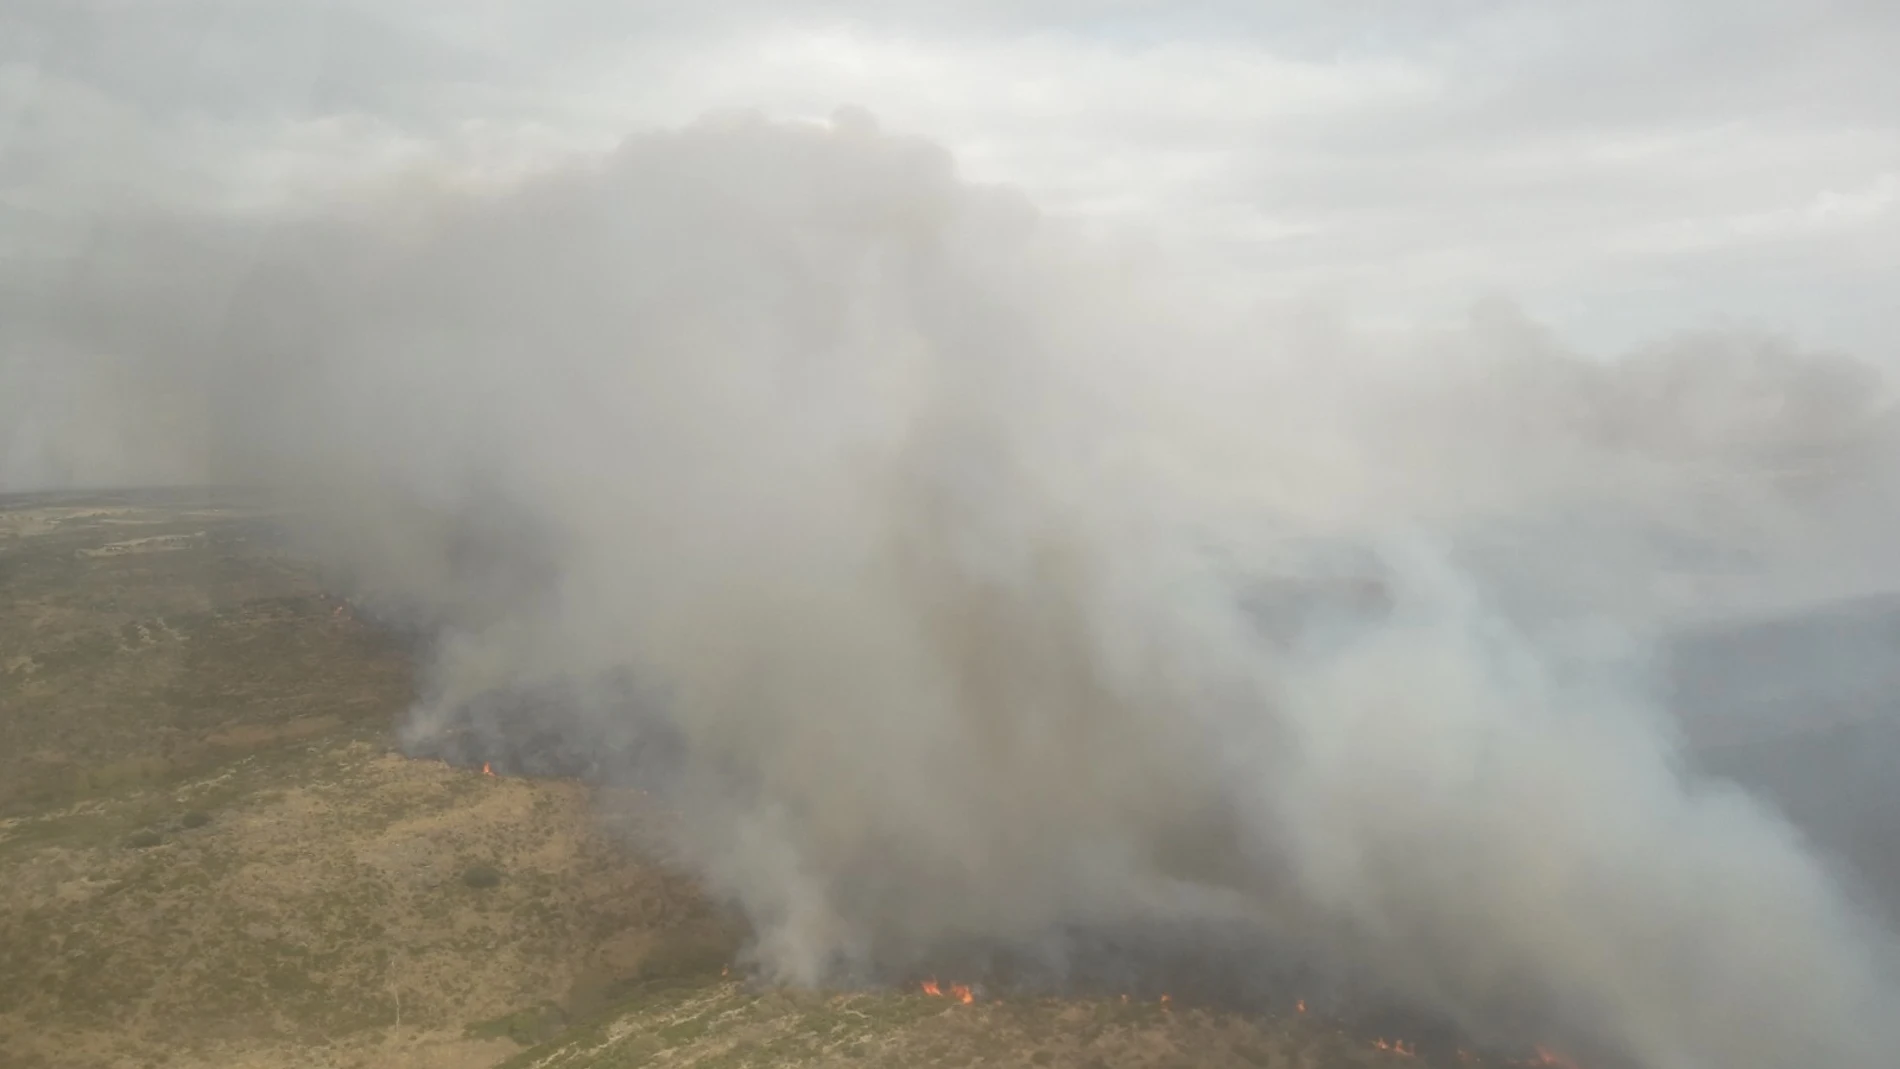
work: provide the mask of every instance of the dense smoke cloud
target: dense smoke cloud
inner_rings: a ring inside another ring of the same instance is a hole
[[[1577,359],[1508,309],[1482,309],[1464,332],[1383,349],[1308,324],[1223,324],[1131,251],[1085,241],[1010,193],[960,183],[946,154],[846,112],[829,126],[778,126],[741,114],[641,138],[498,193],[412,186],[336,213],[271,227],[173,222],[116,230],[96,251],[102,274],[71,282],[7,328],[7,381],[39,383],[0,414],[6,478],[24,483],[209,477],[270,487],[296,518],[296,533],[366,602],[432,636],[410,736],[543,714],[602,753],[648,753],[684,812],[680,854],[752,920],[756,966],[773,981],[816,983],[895,975],[964,940],[1042,949],[1057,931],[1176,924],[1220,927],[1318,960],[1491,1035],[1531,1025],[1606,1045],[1656,1069],[1869,1065],[1893,1047],[1893,938],[1855,905],[1840,873],[1767,805],[1687,770],[1649,656],[1673,627],[1824,599],[1893,580],[1900,435],[1881,377],[1867,365],[1744,336],[1688,336],[1610,364]],[[98,407],[48,415],[53,385]]]

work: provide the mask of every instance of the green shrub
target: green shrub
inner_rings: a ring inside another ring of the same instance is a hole
[[[502,878],[502,874],[496,867],[486,864],[477,864],[466,869],[462,875],[462,882],[469,887],[477,889],[486,889],[498,886]]]

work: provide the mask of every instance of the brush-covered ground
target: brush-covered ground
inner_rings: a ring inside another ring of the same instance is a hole
[[[390,730],[411,696],[404,652],[336,601],[242,501],[203,493],[0,498],[0,1067],[482,1067],[995,1065],[1069,1067],[1246,1066],[1300,1069],[1459,1061],[1386,1051],[1315,1016],[1251,1016],[1117,999],[960,999],[906,991],[835,993],[758,990],[727,973],[741,928],[645,849],[668,816],[639,793],[484,774],[397,755]]]

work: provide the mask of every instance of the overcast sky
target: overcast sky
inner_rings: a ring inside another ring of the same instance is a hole
[[[774,117],[827,116],[841,103],[868,106],[885,127],[943,142],[969,177],[1018,185],[1046,207],[1146,232],[1239,293],[1322,303],[1373,322],[1455,319],[1473,299],[1507,294],[1578,346],[1605,351],[1679,328],[1746,324],[1888,360],[1900,314],[1900,5],[1887,0],[1556,3],[1398,0],[1171,2],[1048,0],[804,4],[745,0],[658,4],[604,0],[0,0],[0,247],[12,280],[46,284],[84,260],[87,230],[104,214],[180,206],[270,214],[406,171],[492,179],[718,108],[755,107]]]

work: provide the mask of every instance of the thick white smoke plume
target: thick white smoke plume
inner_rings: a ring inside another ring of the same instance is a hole
[[[1895,577],[1900,433],[1880,375],[1860,364],[1744,337],[1687,337],[1609,364],[1572,357],[1506,309],[1481,312],[1466,331],[1382,350],[1318,328],[1222,320],[1129,251],[1082,239],[1007,192],[968,187],[934,146],[884,135],[854,112],[825,127],[730,117],[647,137],[504,191],[405,190],[337,215],[273,228],[166,223],[100,242],[101,277],[74,282],[8,329],[6,367],[21,382],[47,345],[130,367],[198,406],[163,414],[119,401],[121,441],[163,440],[183,475],[265,485],[282,495],[306,541],[366,598],[434,635],[412,733],[424,737],[496,693],[561,692],[565,730],[658,748],[687,820],[679,849],[755,926],[757,967],[774,980],[815,983],[897,973],[960,941],[1035,948],[1061,930],[1207,925],[1307,956],[1490,1034],[1525,1024],[1602,1044],[1654,1069],[1875,1066],[1896,1049],[1893,942],[1836,869],[1769,807],[1686,768],[1649,654],[1672,627],[1863,591]],[[30,404],[0,410],[11,479],[86,478],[80,444],[102,425]]]

